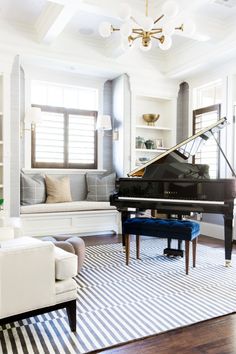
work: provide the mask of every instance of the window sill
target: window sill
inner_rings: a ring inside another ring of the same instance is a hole
[[[28,169],[22,168],[22,170],[25,174],[42,173],[54,174],[56,175],[63,174],[61,175],[70,174],[84,174],[88,173],[93,174],[102,174],[106,172],[107,172],[107,170],[93,169],[56,169],[38,168],[34,168]]]

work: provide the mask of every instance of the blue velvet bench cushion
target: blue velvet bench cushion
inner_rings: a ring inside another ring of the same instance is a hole
[[[198,223],[192,221],[186,220],[181,220],[145,218],[140,218],[131,218],[126,220],[123,224],[123,233],[126,234],[142,235],[147,236],[151,236],[163,238],[169,238],[188,241],[192,241],[194,239],[199,236],[200,231],[200,227]]]

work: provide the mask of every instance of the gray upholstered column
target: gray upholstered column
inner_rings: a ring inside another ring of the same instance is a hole
[[[10,162],[10,203],[11,217],[18,217],[20,212],[20,60],[19,56],[16,56],[13,65],[11,75],[11,106],[10,129],[11,127],[10,136],[10,149],[11,153]]]
[[[187,82],[184,82],[180,84],[180,85],[177,102],[177,134],[176,136],[177,140],[177,144],[178,143],[187,138],[189,134],[189,125],[188,127],[189,121],[189,115],[188,117],[189,111],[189,86]]]
[[[104,132],[103,143],[103,168],[107,170],[107,171],[111,171],[112,169],[112,157],[113,153],[112,142],[112,131],[106,131]],[[103,114],[112,116],[112,81],[110,81],[110,80],[105,82],[104,86],[103,103]]]

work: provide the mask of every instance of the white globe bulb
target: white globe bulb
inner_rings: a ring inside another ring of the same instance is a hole
[[[127,23],[122,24],[120,28],[120,31],[123,36],[127,37],[131,35],[132,33],[132,26],[130,22],[125,22]]]
[[[190,20],[186,20],[185,22],[184,20],[183,31],[186,35],[192,36],[196,31],[196,26],[194,22]]]
[[[110,23],[105,21],[106,22],[102,22],[99,26],[99,31],[100,35],[104,38],[110,37],[112,31],[112,27]]]
[[[178,14],[179,10],[177,3],[174,1],[168,1],[164,3],[162,9],[164,15],[169,18],[173,18],[174,17]]]
[[[119,9],[118,14],[118,15],[121,20],[125,21],[130,18],[131,14],[131,7],[126,3],[122,3]]]
[[[141,25],[143,30],[147,32],[151,31],[154,26],[154,22],[152,18],[150,17],[146,17],[148,16],[144,17],[141,21]]]
[[[165,36],[170,36],[174,33],[175,29],[175,24],[166,22],[163,26],[162,34]]]
[[[171,45],[172,47],[172,40],[170,36],[165,36],[164,41],[163,43],[159,42],[159,48],[163,50],[167,50],[170,49]]]
[[[150,42],[148,46],[143,46],[142,42],[140,45],[140,49],[145,52],[149,51],[152,47],[152,42]]]

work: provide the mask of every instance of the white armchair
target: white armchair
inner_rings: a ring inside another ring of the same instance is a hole
[[[69,322],[72,331],[76,331],[76,282],[71,278],[77,274],[77,256],[56,247],[50,242],[41,241],[30,237],[23,237],[21,238],[0,242],[0,325],[59,309],[66,308]]]

